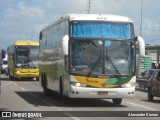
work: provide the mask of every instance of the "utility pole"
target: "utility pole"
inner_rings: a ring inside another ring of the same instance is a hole
[[[91,0],[88,0],[87,5],[88,3],[87,8],[87,14],[90,14],[91,2]]]
[[[142,24],[143,20],[142,22],[143,14],[143,0],[141,0],[141,18],[140,31],[140,37],[142,34]]]

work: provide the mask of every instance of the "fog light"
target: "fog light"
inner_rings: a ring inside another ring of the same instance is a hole
[[[19,69],[18,71],[17,69],[16,73],[20,73]]]

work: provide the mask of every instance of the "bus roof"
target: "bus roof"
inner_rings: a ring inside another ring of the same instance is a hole
[[[66,15],[65,15],[61,17],[62,19],[65,18],[66,19],[67,17],[70,21],[77,20],[93,20],[93,21],[95,20],[98,21],[96,20],[101,21],[109,21],[113,22],[111,21],[116,22],[131,22],[133,21],[129,18],[124,16],[117,15],[103,14],[68,14]]]
[[[102,14],[68,14],[64,15],[59,19],[51,24],[47,26],[40,31],[42,31],[49,28],[53,25],[57,24],[65,20],[74,21],[78,20],[83,21],[88,21],[86,20],[91,21],[101,21],[116,22],[123,22],[132,23],[132,20],[130,18],[123,16],[118,15]]]
[[[23,46],[27,45],[32,46],[39,46],[39,42],[31,40],[17,40],[14,44],[14,45],[19,46]]]

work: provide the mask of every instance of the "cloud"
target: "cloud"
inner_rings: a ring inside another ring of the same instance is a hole
[[[46,11],[38,7],[34,7],[34,6],[29,7],[24,3],[26,2],[20,2],[20,4],[19,2],[17,6],[19,13],[23,16],[25,16],[31,19],[33,19],[37,20],[37,18],[42,19],[44,16],[45,12]]]
[[[9,0],[0,0],[0,15],[1,19],[0,24],[0,39],[5,40],[6,43],[0,46],[1,47],[6,47],[11,43],[9,42],[14,41],[18,39],[30,39],[34,37],[34,39],[38,40],[39,33],[41,29],[53,22],[61,16],[68,13],[84,13],[86,12],[88,8],[87,9],[88,3],[87,5],[88,0],[53,0],[31,0],[33,1],[28,0],[18,1],[20,0],[15,1]],[[114,14],[121,15],[129,17],[133,20],[135,26],[136,34],[137,35],[139,35],[140,28],[141,8],[141,0],[91,0],[91,13],[104,14]],[[152,35],[153,31],[146,29],[155,29],[159,30],[160,28],[160,18],[159,14],[160,8],[159,6],[160,2],[159,0],[150,1],[152,0],[143,0],[143,28],[144,26],[142,37],[146,38],[147,35]],[[154,36],[156,37],[160,37],[159,35]]]
[[[7,42],[8,40],[8,45],[6,41],[7,46],[5,45],[3,46],[7,47],[10,43],[11,39],[13,41],[20,39],[31,39],[33,36],[37,35],[38,32],[43,26],[44,28],[42,19],[43,21],[45,11],[41,9],[38,6],[37,8],[35,7],[27,6],[25,2],[19,2],[14,8],[12,7],[8,7],[6,10],[5,17],[3,18],[4,20],[0,22],[1,29],[2,33],[0,35],[1,39],[6,39]],[[36,36],[37,41],[38,39],[38,37]],[[39,26],[40,27],[35,27],[35,26]]]

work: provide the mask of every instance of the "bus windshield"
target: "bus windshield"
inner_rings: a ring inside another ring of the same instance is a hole
[[[115,22],[95,21],[72,21],[71,24],[71,29],[70,54],[70,69],[71,73],[80,75],[79,74],[88,76],[95,75],[117,76],[126,75],[133,75],[135,68],[135,61],[134,63],[135,58],[133,58],[135,55],[135,46],[134,37],[133,24],[128,22]]]
[[[17,46],[16,49],[16,56],[15,60],[16,58],[15,63],[16,67],[20,67],[21,69],[21,67],[26,68],[37,68],[38,66],[38,47],[36,46]]]
[[[76,40],[72,39],[70,43],[70,57],[71,73],[75,74],[80,75],[88,76],[89,72],[93,72],[89,74],[91,74],[91,76],[98,76],[102,75],[111,76],[119,74],[122,75],[133,75],[134,70],[135,68],[135,64],[134,59],[136,58],[133,58],[135,53],[135,47],[134,49],[132,40],[102,40],[80,39]]]

